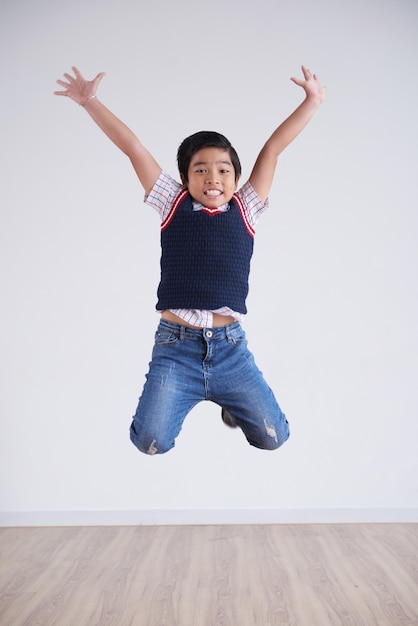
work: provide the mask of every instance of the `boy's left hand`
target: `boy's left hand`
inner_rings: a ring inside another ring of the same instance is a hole
[[[320,84],[316,75],[311,73],[309,69],[302,65],[302,71],[304,76],[304,80],[294,77],[290,78],[293,82],[304,89],[306,94],[307,99],[315,100],[319,103],[322,103],[325,97],[326,88]]]

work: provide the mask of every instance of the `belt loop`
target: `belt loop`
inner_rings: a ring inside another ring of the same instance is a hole
[[[182,325],[180,325],[180,336],[179,338],[181,342],[184,342],[185,333],[186,329],[186,327]]]
[[[226,327],[225,325],[225,333],[227,341],[231,343],[231,342],[235,343],[234,339],[233,338],[230,333],[230,331],[231,325],[227,325]]]

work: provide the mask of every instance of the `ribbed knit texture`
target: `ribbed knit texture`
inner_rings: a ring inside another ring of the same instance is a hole
[[[253,238],[245,226],[237,201],[232,197],[228,211],[210,215],[203,210],[193,211],[192,198],[188,194],[180,203],[171,220],[161,233],[161,280],[158,290],[157,310],[185,308],[213,310],[226,306],[245,315],[247,311],[245,302],[248,292],[248,280],[253,249]]]

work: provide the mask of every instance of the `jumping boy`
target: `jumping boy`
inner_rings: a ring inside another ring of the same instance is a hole
[[[159,212],[161,220],[161,278],[158,290],[157,310],[161,312],[148,374],[130,430],[131,439],[140,451],[149,454],[164,453],[172,448],[188,413],[199,401],[208,400],[220,405],[225,424],[240,427],[249,443],[258,448],[271,450],[280,447],[289,438],[289,424],[247,347],[246,337],[241,325],[246,309],[248,282],[256,222],[267,206],[278,157],[309,122],[325,97],[325,91],[314,74],[302,65],[303,79],[292,77],[292,81],[305,91],[305,99],[268,139],[258,156],[248,181],[237,191],[241,170],[239,158],[231,143],[220,133],[203,131],[186,138],[179,147],[177,157],[181,184],[167,175],[130,129],[98,100],[96,91],[105,73],[99,73],[93,81],[86,81],[74,66],[72,75],[65,73],[65,79],[56,82],[65,89],[54,94],[69,97],[82,106],[101,129],[129,158],[145,191],[145,201]]]

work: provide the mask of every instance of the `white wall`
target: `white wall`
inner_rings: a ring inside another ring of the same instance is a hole
[[[286,0],[237,0],[196,3],[189,0],[150,2],[123,0],[7,0],[0,8],[1,130],[1,361],[0,492],[3,523],[16,523],[80,519],[95,511],[132,512],[136,521],[174,519],[175,511],[190,511],[190,518],[227,520],[232,511],[270,511],[272,517],[291,511],[296,522],[318,513],[316,519],[417,519],[418,304],[417,283],[417,110],[418,6],[415,0]],[[76,64],[88,78],[106,70],[100,90],[101,99],[132,127],[165,169],[175,176],[175,152],[183,137],[204,127],[225,133],[238,149],[247,177],[258,150],[271,131],[300,101],[303,93],[289,79],[303,63],[314,69],[328,88],[327,100],[309,127],[282,156],[271,196],[271,209],[258,228],[246,327],[251,347],[291,423],[292,437],[279,452],[252,450],[241,434],[222,425],[216,405],[200,404],[188,418],[175,449],[161,458],[142,455],[129,442],[128,430],[146,372],[158,317],[154,310],[159,258],[159,217],[142,203],[142,191],[128,162],[71,100],[52,96],[57,78]]]

